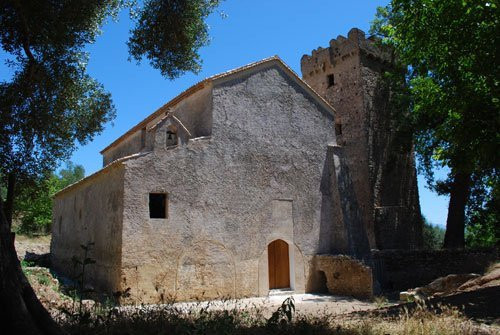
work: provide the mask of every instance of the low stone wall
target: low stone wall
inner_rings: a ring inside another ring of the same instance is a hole
[[[326,279],[326,284],[329,293],[337,295],[351,296],[363,299],[368,299],[372,297],[373,289],[372,270],[367,266],[355,259],[342,255],[316,255],[314,261],[316,270],[324,272]]]
[[[499,259],[497,249],[488,249],[468,250],[388,250],[372,251],[372,257],[374,276],[380,286],[382,291],[390,291],[403,290],[428,284],[436,278],[451,274],[474,273],[483,273],[488,266]]]

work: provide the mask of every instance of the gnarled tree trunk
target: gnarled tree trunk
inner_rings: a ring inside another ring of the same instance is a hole
[[[14,247],[14,235],[10,232],[10,228],[4,213],[2,200],[0,198],[0,322],[2,329],[12,334],[66,334],[54,321],[38,299],[23,272]]]
[[[12,225],[12,220],[14,209],[15,188],[16,186],[16,177],[14,173],[10,172],[7,177],[7,193],[6,200],[4,206],[4,211],[7,223],[9,227],[9,230]]]
[[[443,247],[448,249],[455,248],[464,248],[465,244],[465,211],[470,191],[471,174],[458,172],[459,173],[454,174],[454,178],[451,186],[450,197],[447,221],[444,243]]]

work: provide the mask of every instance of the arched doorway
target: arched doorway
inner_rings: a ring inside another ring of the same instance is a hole
[[[285,241],[281,240],[276,240],[268,245],[268,259],[269,281],[269,289],[290,288],[290,275],[289,252],[289,246]]]

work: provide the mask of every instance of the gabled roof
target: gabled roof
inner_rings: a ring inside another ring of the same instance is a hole
[[[184,91],[144,119],[121,136],[101,151],[101,154],[122,142],[124,140],[130,135],[143,128],[150,122],[161,115],[163,113],[167,113],[169,108],[174,106],[184,99],[212,83],[217,84],[229,80],[234,76],[243,74],[248,71],[256,69],[259,67],[265,67],[276,64],[282,68],[297,84],[310,93],[313,98],[322,106],[333,114],[335,110],[328,102],[315,91],[304,81],[286,64],[277,56],[273,56],[256,62],[209,77],[201,81]]]

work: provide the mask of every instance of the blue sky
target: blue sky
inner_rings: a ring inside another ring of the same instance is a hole
[[[113,123],[107,125],[103,133],[95,138],[92,142],[78,149],[72,156],[72,161],[85,167],[87,175],[101,168],[102,162],[100,151],[126,131],[169,100],[190,86],[206,77],[222,72],[277,54],[296,72],[300,75],[300,59],[303,55],[320,46],[327,47],[330,39],[345,35],[353,27],[357,27],[367,32],[376,10],[376,6],[386,5],[389,1],[369,0],[332,1],[322,0],[298,1],[227,0],[219,7],[219,11],[209,17],[211,44],[202,49],[203,69],[198,75],[189,73],[173,81],[165,79],[145,62],[140,65],[128,61],[128,53],[126,43],[132,25],[127,12],[122,13],[118,22],[111,21],[103,27],[103,33],[94,44],[88,47],[90,54],[88,72],[103,84],[112,95],[117,111],[117,116]],[[434,224],[445,225],[448,199],[444,197],[438,197],[425,188],[423,179],[419,177],[419,188],[422,213]],[[4,66],[0,66],[0,81],[8,78],[9,73]],[[226,14],[224,19],[220,12]]]

